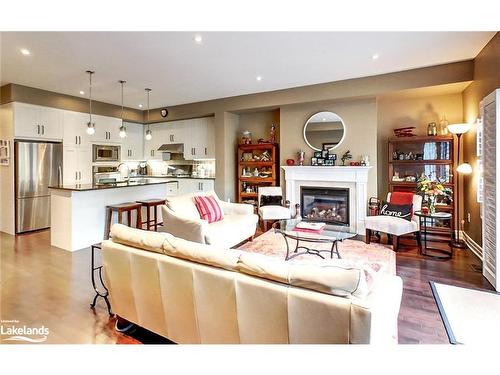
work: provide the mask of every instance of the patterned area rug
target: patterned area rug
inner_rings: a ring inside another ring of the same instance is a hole
[[[368,245],[361,241],[357,240],[344,240],[338,244],[339,252],[343,260],[363,264],[379,263],[382,267],[381,271],[394,275],[396,274],[396,257],[390,246],[376,243],[372,243]],[[239,249],[250,252],[257,253],[283,260],[285,259],[286,251],[286,245],[284,237],[281,234],[275,233],[272,229],[255,239],[242,245]],[[330,258],[330,252],[325,252],[321,254],[326,258],[322,260],[319,256],[311,254],[303,254],[288,261],[292,263],[315,264],[328,262]],[[315,244],[308,244],[313,248],[321,250],[328,250],[332,247],[329,243],[324,244],[319,243]],[[288,239],[292,252],[295,247],[295,240]],[[335,253],[333,258],[336,259]]]

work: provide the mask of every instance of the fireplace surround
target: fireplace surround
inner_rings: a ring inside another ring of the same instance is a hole
[[[365,235],[365,220],[367,213],[367,203],[368,199],[367,194],[368,172],[373,167],[357,166],[336,166],[332,167],[322,166],[284,166],[280,167],[285,171],[285,181],[286,199],[290,201],[292,206],[301,203],[301,187],[324,188],[337,188],[348,189],[349,205],[349,224],[343,228],[361,235]]]

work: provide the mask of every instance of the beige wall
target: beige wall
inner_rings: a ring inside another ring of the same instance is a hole
[[[428,122],[436,122],[437,125],[444,114],[450,124],[462,122],[463,118],[462,108],[462,96],[460,92],[445,95],[441,95],[412,97],[407,97],[407,93],[394,94],[386,97],[382,97],[378,98],[378,117],[377,121],[378,125],[377,135],[378,151],[378,196],[382,197],[386,196],[388,189],[388,138],[394,136],[393,129],[406,126],[416,126],[415,134],[420,135],[426,135]]]
[[[168,121],[215,115],[216,133],[216,190],[222,199],[235,198],[235,168],[236,139],[238,135],[240,116],[244,111],[262,112],[280,109],[280,119],[281,161],[294,155],[298,148],[304,148],[310,157],[312,151],[306,149],[302,139],[302,127],[306,118],[316,110],[331,109],[346,117],[347,125],[357,136],[348,138],[338,150],[339,155],[350,148],[355,159],[359,159],[361,154],[369,154],[372,165],[376,166],[376,140],[377,119],[375,98],[380,95],[395,91],[461,82],[472,81],[473,69],[473,60],[380,75],[274,91],[169,107]],[[17,85],[12,85],[11,100],[50,106],[79,111],[86,111],[87,100]],[[110,115],[120,107],[102,103],[95,106],[96,113]],[[150,122],[164,122],[159,108],[151,111]],[[376,195],[376,167],[370,173],[371,188],[370,195]],[[131,109],[130,115],[126,115],[127,121],[137,122],[137,111],[144,120],[145,113]]]
[[[245,130],[249,130],[252,134],[252,139],[256,141],[261,138],[267,140],[270,138],[270,131],[272,123],[276,124],[277,130],[276,139],[279,139],[279,133],[280,111],[279,109],[275,110],[241,113],[239,115],[238,138],[241,137],[241,133]]]
[[[317,111],[325,109],[344,111],[348,124],[353,124],[357,136],[348,138],[338,150],[339,155],[350,148],[355,159],[359,159],[362,153],[368,154],[374,167],[369,174],[371,184],[369,194],[375,196],[377,192],[376,170],[377,160],[376,142],[377,120],[375,97],[395,91],[471,81],[473,72],[473,61],[465,61],[455,63],[374,76],[262,93],[207,101],[169,107],[168,121],[215,115],[217,134],[216,165],[216,189],[221,198],[235,198],[235,171],[236,139],[230,140],[221,137],[225,135],[231,137],[237,136],[235,130],[239,128],[240,114],[245,111],[262,112],[280,109],[280,156],[282,163],[289,157],[294,157],[299,148],[304,148],[309,161],[312,153],[306,146],[302,138],[302,128],[308,116]],[[151,122],[162,122],[159,108],[151,111]],[[230,117],[229,113],[241,113]]]
[[[463,112],[464,120],[470,123],[474,123],[479,116],[479,104],[482,99],[496,89],[500,87],[500,33],[497,33],[478,55],[475,60],[474,77],[474,81],[463,93]],[[476,146],[476,128],[474,125],[471,130],[464,135],[464,145],[463,160],[470,163],[474,169],[474,174],[463,177],[464,189],[464,208],[465,218],[469,212],[471,219],[470,223],[465,219],[464,228],[465,232],[477,243],[481,245],[482,241],[482,226],[480,214],[480,206],[476,200],[477,189]]]
[[[310,159],[313,155],[313,150],[308,147],[303,138],[303,127],[308,118],[316,112],[325,111],[331,111],[339,115],[344,121],[346,128],[346,135],[343,143],[335,149],[338,159],[337,165],[341,165],[340,158],[345,151],[350,150],[353,156],[352,161],[359,161],[362,155],[368,155],[373,167],[369,173],[368,193],[370,197],[376,196],[377,190],[377,145],[376,141],[377,123],[377,116],[376,99],[363,99],[343,101],[325,101],[312,103],[282,106],[280,113],[281,134],[280,139],[280,151],[281,165],[285,165],[288,158],[296,159],[297,152],[303,150],[306,154],[306,165],[310,165]],[[282,172],[281,181],[284,184],[284,177]]]

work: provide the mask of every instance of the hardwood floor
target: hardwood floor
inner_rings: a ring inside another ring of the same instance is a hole
[[[133,333],[127,335],[116,332],[114,328],[115,318],[110,318],[102,298],[94,310],[90,309],[89,305],[94,295],[90,280],[90,248],[72,253],[50,246],[49,230],[14,237],[0,232],[1,271],[0,318],[4,320],[18,320],[20,325],[49,327],[48,343],[108,343],[125,344],[148,343],[170,343],[169,341],[146,330],[139,328]],[[428,282],[433,281],[467,287],[481,288],[491,290],[491,286],[473,266],[480,265],[479,259],[469,251],[455,250],[453,259],[448,261],[425,259],[418,254],[414,240],[401,239],[401,249],[397,255],[397,272],[403,279],[404,289],[401,309],[399,317],[399,343],[448,343],[448,339],[440,317]]]

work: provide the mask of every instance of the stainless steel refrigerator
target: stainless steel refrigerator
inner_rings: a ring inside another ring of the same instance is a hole
[[[62,143],[49,143],[29,141],[15,141],[16,195],[16,233],[21,233],[50,227],[50,195],[49,186],[62,184],[63,152],[63,148]]]

